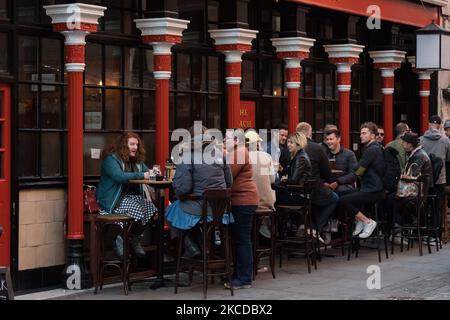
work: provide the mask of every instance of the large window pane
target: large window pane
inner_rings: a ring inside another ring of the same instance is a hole
[[[221,88],[221,81],[222,77],[221,75],[220,68],[219,57],[208,57],[208,86],[209,86],[208,90],[214,92],[218,92],[222,91]]]
[[[61,128],[61,94],[60,87],[56,86],[42,86],[41,103],[41,112],[40,116],[41,122],[41,128],[48,129],[57,129]],[[52,90],[43,90],[46,88],[52,88]]]
[[[105,130],[118,130],[122,128],[122,102],[121,98],[122,96],[120,90],[113,90],[109,89],[111,90],[106,90],[105,116]]]
[[[9,0],[0,0],[0,19],[7,19],[8,17],[8,6],[11,1]]]
[[[91,159],[91,153],[92,149],[96,149],[103,150],[105,147],[110,145],[119,134],[114,133],[110,134],[98,133],[85,133],[83,141],[84,147],[83,155],[84,163],[84,176],[99,176],[101,172],[101,159]]]
[[[334,87],[334,83],[333,78],[334,80],[334,74],[333,70],[329,69],[325,74],[325,98],[328,99],[333,99],[334,97],[333,91]]]
[[[243,60],[242,69],[242,86],[243,90],[252,90],[256,89],[254,73],[255,73],[255,62],[250,60]]]
[[[61,71],[62,67],[61,56],[61,41],[54,39],[42,38],[42,56],[41,67],[42,72],[41,76],[43,82],[59,82],[61,79]]]
[[[16,11],[17,19],[19,23],[36,23],[38,22],[39,14],[39,1],[31,0],[17,0],[16,3]]]
[[[177,86],[178,90],[188,90],[191,88],[190,77],[190,59],[189,55],[185,54],[177,54],[177,67],[176,71],[177,75]]]
[[[313,97],[314,91],[313,92],[314,86],[314,76],[313,69],[309,67],[308,67],[304,69],[304,74],[303,78],[304,84],[304,97],[310,98]]]
[[[0,75],[6,75],[10,74],[9,64],[9,60],[8,39],[8,35],[5,33],[0,33],[0,48],[4,48],[0,51]]]
[[[274,63],[273,66],[272,70],[273,84],[273,93],[271,93],[275,96],[282,96],[283,92],[283,85],[282,81],[283,71],[282,65],[278,63]]]
[[[214,95],[209,95],[208,100],[208,112],[207,127],[210,128],[214,128],[221,129],[221,113],[220,96]]]
[[[154,80],[153,72],[154,68],[153,55],[153,51],[151,50],[144,50],[144,55],[143,76],[143,87],[146,89],[152,89],[155,87]]]
[[[324,94],[324,85],[323,74],[320,70],[316,70],[315,79],[315,96],[318,98],[323,98]]]
[[[143,100],[142,121],[142,129],[145,130],[155,130],[155,96],[154,92],[144,92],[143,95]]]
[[[179,94],[177,95],[176,106],[176,124],[177,128],[188,128],[192,125],[191,120],[190,99],[190,95],[183,94]]]
[[[146,152],[146,158],[145,162],[149,167],[153,167],[153,164],[155,164],[155,158],[156,160],[155,153],[155,146],[156,142],[155,135],[154,133],[148,133],[144,134],[143,135],[143,142]]]
[[[102,78],[102,65],[103,67],[102,58],[102,46],[98,44],[88,43],[86,47],[86,61],[85,82],[86,84],[97,85],[103,85]]]
[[[205,91],[206,89],[206,57],[198,55],[193,55],[192,58],[192,90],[199,91]]]
[[[38,176],[37,164],[39,144],[39,133],[31,133],[19,132],[18,144],[19,156],[19,163],[18,167],[20,177],[31,177]]]
[[[135,48],[125,48],[125,86],[132,87],[140,87],[140,53],[139,49]]]
[[[206,95],[200,94],[193,94],[192,97],[192,125],[194,121],[202,121],[204,126],[206,122],[206,100],[205,102]]]
[[[41,152],[41,159],[42,177],[51,177],[60,176],[61,162],[61,156],[60,158],[61,150],[61,142],[59,133],[42,133],[41,143],[42,147]]]
[[[20,80],[31,80],[38,81],[38,38],[36,37],[21,36],[19,39],[19,76]]]
[[[85,88],[85,130],[102,130],[102,90],[95,88]]]
[[[136,91],[126,90],[125,93],[125,130],[140,130],[140,92]]]
[[[121,86],[122,84],[121,76],[122,72],[122,48],[117,46],[105,46],[105,64],[106,64],[105,68],[106,72],[105,71],[106,85],[109,86]]]
[[[19,110],[19,128],[37,128],[38,124],[37,120],[37,116],[38,94],[38,85],[19,85],[19,104],[18,102]]]

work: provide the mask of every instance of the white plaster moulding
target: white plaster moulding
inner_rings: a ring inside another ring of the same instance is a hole
[[[215,41],[215,46],[224,45],[231,45],[236,44],[251,45],[252,42],[256,37],[259,31],[247,29],[237,28],[232,29],[223,29],[209,30],[210,35]]]
[[[52,24],[65,23],[74,23],[78,22],[98,25],[98,19],[104,16],[104,11],[108,9],[102,6],[92,5],[80,3],[69,3],[71,4],[50,5],[42,7],[46,10],[46,14],[52,18]]]
[[[163,35],[182,36],[183,31],[187,29],[187,25],[191,22],[189,20],[185,20],[165,17],[167,18],[159,18],[137,19],[134,20],[138,29],[140,29],[142,33],[142,36],[154,36]]]
[[[287,52],[309,52],[311,47],[314,45],[315,39],[302,37],[288,37],[284,38],[274,38],[270,39],[273,45],[276,49],[276,53]]]

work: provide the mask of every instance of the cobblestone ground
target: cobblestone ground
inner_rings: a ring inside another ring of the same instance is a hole
[[[396,247],[395,254],[387,260],[383,258],[382,264],[378,262],[376,249],[361,249],[359,256],[348,261],[340,255],[340,250],[329,250],[327,254],[318,265],[318,269],[308,275],[305,261],[302,257],[284,261],[283,268],[276,268],[276,279],[272,278],[270,272],[259,273],[253,284],[253,288],[235,291],[235,296],[231,297],[229,291],[224,289],[218,282],[209,286],[208,299],[217,300],[225,299],[238,300],[246,300],[250,299],[261,300],[336,299],[379,299],[398,300],[421,299],[450,299],[450,245],[444,245],[443,249],[438,252],[433,247],[433,251],[430,255],[424,245],[424,255],[420,258],[417,246],[409,251],[400,252],[400,248]],[[17,299],[103,300],[190,300],[203,299],[201,280],[201,276],[195,276],[192,286],[179,289],[179,294],[175,295],[172,287],[167,287],[156,290],[150,290],[148,283],[140,283],[133,285],[133,290],[129,296],[124,296],[121,285],[106,286],[98,295],[94,295],[92,290],[74,293],[58,290],[17,297]],[[378,283],[374,280],[379,271],[380,289],[368,289],[368,284],[373,287]],[[268,261],[262,261],[263,266]]]

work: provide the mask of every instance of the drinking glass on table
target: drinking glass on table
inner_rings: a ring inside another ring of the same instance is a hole
[[[160,165],[154,165],[152,171],[153,169],[154,174],[157,175],[161,175],[161,170]]]

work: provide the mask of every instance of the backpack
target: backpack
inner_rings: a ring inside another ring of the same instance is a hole
[[[435,154],[431,153],[429,156],[431,162],[432,170],[432,175],[433,181],[432,180],[432,185],[433,187],[437,180],[438,181],[440,174],[444,164],[443,160],[439,157],[438,158]]]

